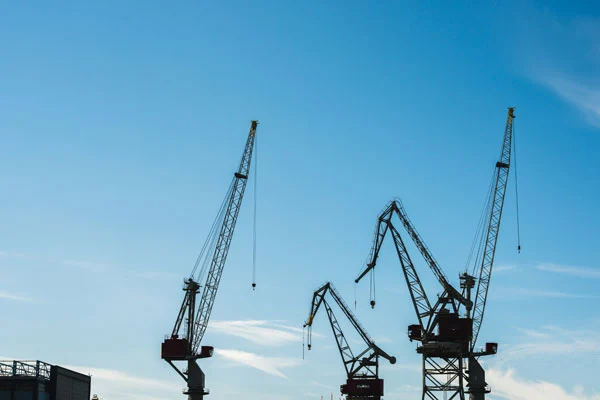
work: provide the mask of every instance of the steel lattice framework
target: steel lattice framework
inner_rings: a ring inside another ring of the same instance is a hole
[[[200,346],[208,324],[229,250],[248,179],[253,152],[258,121],[252,121],[250,129],[238,170],[234,174],[233,180],[199,257],[189,278],[185,280],[185,295],[181,306],[170,338],[163,341],[162,358],[170,364],[187,383],[188,387],[184,393],[188,395],[188,400],[200,400],[210,393],[204,386],[204,374],[196,362],[197,359],[211,357],[213,349],[209,346]],[[187,361],[187,371],[182,371],[172,361]],[[206,280],[203,286],[198,283],[202,277],[207,266]],[[180,338],[179,333],[185,320],[185,338]],[[202,296],[196,309],[196,298],[202,287]],[[194,275],[203,259],[203,266],[195,278]]]
[[[394,357],[389,355],[377,345],[369,335],[331,283],[327,282],[320,288],[314,292],[309,317],[303,326],[309,328],[308,339],[308,349],[310,350],[312,345],[311,332],[314,319],[321,305],[325,308],[340,355],[342,359],[348,380],[346,385],[342,385],[341,391],[346,394],[348,400],[378,400],[383,393],[383,389],[381,385],[381,393],[377,393],[379,381],[383,386],[383,381],[378,378],[378,357],[384,357],[393,364],[397,361]],[[328,293],[355,329],[367,346],[355,355],[350,346],[345,336],[334,312],[326,297]],[[360,390],[356,392],[350,387],[358,381],[368,389]]]
[[[423,371],[426,371],[423,375],[423,399],[437,400],[442,396],[447,400],[459,399],[464,400],[465,396],[463,388],[465,379],[463,361],[462,357],[454,357],[450,358],[444,357],[423,357]]]
[[[487,226],[488,227],[476,293],[475,306],[473,310],[473,336],[471,350],[475,347],[479,332],[483,319],[493,264],[500,225],[509,173],[511,154],[513,130],[514,108],[509,108],[501,154],[500,159],[496,164],[496,184],[494,188],[493,198],[489,220]]]
[[[233,186],[223,222],[216,244],[211,264],[204,287],[200,303],[198,308],[192,351],[197,353],[208,324],[212,310],[231,242],[235,226],[239,213],[241,204],[244,194],[250,169],[254,145],[257,121],[253,121],[240,164],[239,168],[235,175]]]
[[[496,354],[497,344],[489,343],[484,351],[475,351],[476,342],[482,323],[493,264],[509,173],[513,131],[514,108],[510,107],[508,113],[500,158],[495,166],[494,185],[488,201],[489,217],[484,225],[485,241],[482,251],[481,263],[473,274],[478,277],[475,302],[471,301],[471,291],[475,285],[475,277],[465,273],[460,277],[462,293],[451,285],[409,218],[401,202],[396,199],[390,202],[378,218],[373,245],[366,268],[356,279],[357,283],[369,272],[375,268],[383,240],[388,232],[392,233],[394,243],[419,323],[408,327],[409,339],[422,343],[416,348],[423,358],[423,400],[446,400],[457,399],[464,400],[468,393],[470,400],[483,400],[490,390],[485,381],[485,372],[477,360],[481,356]],[[400,233],[394,226],[392,218],[395,214],[444,290],[432,307],[427,297]],[[465,308],[465,316],[459,315],[461,307]]]

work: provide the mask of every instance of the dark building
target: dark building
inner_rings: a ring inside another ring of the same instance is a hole
[[[90,393],[91,377],[71,370],[39,361],[14,361],[10,362],[0,362],[0,400],[90,400]]]

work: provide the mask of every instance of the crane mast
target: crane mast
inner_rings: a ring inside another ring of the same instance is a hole
[[[396,358],[388,354],[378,346],[374,342],[329,281],[313,293],[310,314],[303,327],[308,327],[308,350],[312,348],[311,332],[314,319],[322,304],[325,309],[347,374],[347,382],[340,387],[341,394],[347,395],[347,400],[379,400],[383,394],[383,380],[378,378],[378,360],[380,356],[388,360],[391,364],[395,364]],[[326,298],[326,294],[330,295],[365,343],[367,347],[355,355],[350,346],[329,303]]]
[[[250,169],[258,121],[252,121],[243,154],[238,169],[234,174],[233,180],[221,209],[215,221],[192,273],[184,282],[185,295],[170,337],[165,340],[162,345],[161,357],[174,368],[179,375],[187,382],[188,386],[184,394],[188,395],[188,400],[201,400],[210,393],[205,387],[205,375],[196,362],[197,359],[211,357],[213,353],[213,347],[200,345],[208,324],[227,257],[245,190]],[[202,278],[203,268],[195,279],[194,274],[204,254],[209,257],[212,251],[212,256],[209,261],[209,266],[203,288],[198,282]],[[183,372],[172,361],[187,361],[187,371]],[[180,330],[185,320],[185,338],[179,338]],[[202,287],[200,303],[196,309],[196,297]]]

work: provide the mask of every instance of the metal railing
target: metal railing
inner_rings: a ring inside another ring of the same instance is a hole
[[[28,360],[22,361],[16,361],[18,360],[10,361],[0,360],[0,376],[30,377],[39,378],[50,380],[51,369],[52,365],[38,360],[32,361]]]

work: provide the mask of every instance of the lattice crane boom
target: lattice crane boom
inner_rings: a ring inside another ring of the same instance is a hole
[[[377,346],[330,282],[326,282],[321,288],[314,292],[309,316],[304,325],[309,329],[308,349],[311,350],[311,331],[315,316],[322,305],[325,309],[345,368],[348,379],[346,385],[342,385],[341,392],[348,395],[347,399],[379,399],[383,394],[383,381],[378,376],[378,356],[386,359],[392,364],[396,363],[396,359]],[[346,338],[327,298],[327,293],[335,301],[367,346],[355,355]]]
[[[188,400],[201,400],[209,392],[204,386],[204,374],[196,362],[197,359],[211,357],[214,349],[210,346],[202,346],[200,351],[200,345],[208,324],[216,296],[242,202],[250,169],[253,152],[258,121],[252,121],[242,157],[238,169],[234,174],[233,180],[200,254],[189,278],[185,280],[185,295],[181,306],[170,338],[165,339],[162,345],[161,357],[172,366],[183,379],[188,383],[188,387],[184,393],[188,395]],[[182,370],[173,363],[175,361],[187,361],[187,370]],[[203,287],[198,283],[204,274],[207,270],[206,279]],[[196,309],[196,297],[202,288],[202,296]],[[180,331],[185,321],[185,336],[181,339]],[[195,278],[196,272],[201,263],[203,265]]]
[[[443,288],[449,296],[457,300],[469,309],[472,307],[472,302],[464,297],[460,292],[451,285],[435,259],[412,223],[409,218],[400,200],[396,198],[393,202],[395,210],[402,224],[409,235]]]
[[[235,226],[244,194],[250,169],[254,145],[256,130],[258,122],[253,120],[252,123],[240,164],[238,170],[234,175],[235,177],[230,197],[215,248],[214,253],[204,286],[200,303],[196,314],[196,318],[192,348],[193,352],[197,353],[199,347],[207,327],[210,317],[226,260],[233,235]]]
[[[492,196],[492,201],[489,218],[487,224],[487,231],[482,260],[479,272],[475,301],[475,305],[473,311],[473,338],[471,342],[471,349],[474,349],[483,319],[494,259],[504,202],[508,179],[510,166],[513,133],[514,107],[509,107],[508,111],[502,147],[499,160],[496,164],[495,179],[495,184]]]
[[[390,202],[378,218],[373,245],[366,269],[356,278],[355,282],[358,283],[367,273],[375,268],[381,247],[387,233],[391,232],[394,243],[397,253],[409,291],[419,322],[421,328],[421,332],[425,333],[427,324],[426,318],[432,315],[433,310],[402,238],[400,234],[393,224],[392,217],[396,215],[400,216],[399,209],[399,202],[395,200]]]

